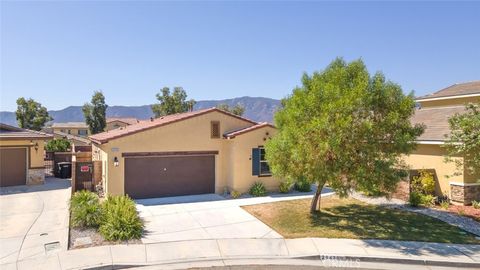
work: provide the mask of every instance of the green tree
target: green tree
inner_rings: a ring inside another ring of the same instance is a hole
[[[196,103],[193,99],[186,101],[187,95],[186,91],[181,87],[175,87],[172,94],[167,86],[161,89],[161,92],[156,94],[156,98],[160,102],[151,106],[151,108],[155,116],[155,117],[159,117],[172,114],[186,112],[193,109],[193,107]]]
[[[414,112],[414,94],[404,95],[400,86],[389,81],[379,72],[371,77],[361,59],[347,64],[343,59],[336,59],[324,70],[309,76],[305,74],[302,79],[303,86],[295,88],[292,94],[282,101],[282,106],[275,116],[275,122],[279,130],[278,134],[266,143],[266,157],[269,162],[273,174],[290,180],[305,179],[318,186],[311,204],[311,213],[320,210],[320,193],[326,183],[344,198],[352,189],[369,190],[378,190],[391,193],[400,179],[406,176],[406,166],[401,159],[401,155],[411,152],[415,147],[415,140],[423,131],[423,125],[412,126],[409,120]]]
[[[229,112],[238,116],[242,116],[244,113],[245,109],[242,105],[238,104],[234,106],[231,107],[227,104],[220,104],[216,106],[218,109],[223,110]]]
[[[68,140],[63,138],[58,138],[60,139],[55,139],[48,141],[49,142],[45,145],[45,149],[48,151],[61,152],[65,152],[69,150],[71,146],[71,144]]]
[[[47,109],[39,103],[32,99],[26,99],[22,97],[17,99],[16,103],[17,103],[16,117],[19,127],[27,129],[36,130],[38,131],[42,129],[46,122],[53,120],[49,115]]]
[[[108,106],[105,102],[105,97],[101,91],[95,91],[93,95],[90,103],[85,103],[82,109],[85,119],[86,123],[89,127],[90,133],[95,134],[101,132],[103,132],[106,126],[106,111]]]
[[[449,137],[444,146],[447,151],[446,162],[455,162],[457,169],[454,175],[460,175],[464,173],[471,175],[480,175],[480,103],[471,103],[466,106],[466,112],[461,114],[456,114],[449,119],[449,123],[451,132]],[[456,157],[464,157],[462,158],[454,158]]]

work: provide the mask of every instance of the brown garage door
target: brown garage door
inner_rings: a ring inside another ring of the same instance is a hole
[[[215,192],[215,155],[201,155],[199,156],[173,156],[133,157],[125,158],[125,193],[134,199],[172,196],[189,195],[211,193]]]
[[[26,155],[27,153],[26,148],[0,148],[0,187],[3,187],[19,185],[26,185],[26,170],[27,162]]]

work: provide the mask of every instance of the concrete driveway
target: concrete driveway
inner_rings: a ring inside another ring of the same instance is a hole
[[[188,240],[211,239],[254,238],[282,238],[282,236],[241,208],[240,206],[286,200],[306,198],[310,198],[313,194],[298,193],[296,194],[280,195],[280,194],[264,197],[238,199],[234,200],[228,200],[221,196],[216,194],[211,194],[173,197],[137,200],[137,208],[145,222],[145,233],[142,239],[142,243],[151,243]],[[330,190],[325,189],[323,196],[333,194]]]
[[[0,264],[5,264],[14,263],[18,260],[29,258],[34,258],[62,250],[67,250],[68,238],[68,227],[69,223],[68,202],[71,194],[70,187],[70,180],[66,180],[53,178],[47,178],[45,185],[31,186],[20,186],[1,188],[0,191]]]

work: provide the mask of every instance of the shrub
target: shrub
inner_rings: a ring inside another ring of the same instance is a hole
[[[102,205],[103,218],[99,230],[100,234],[107,240],[123,240],[136,239],[140,238],[143,232],[143,223],[137,213],[134,201],[127,196],[109,196]]]
[[[421,197],[421,204],[425,206],[430,207],[435,205],[435,196],[431,195],[420,195]]]
[[[413,190],[422,193],[426,195],[433,195],[435,192],[435,182],[433,174],[425,170],[421,170],[419,171],[420,175],[418,176],[413,177],[412,186]]]
[[[417,192],[414,191],[410,193],[409,202],[410,205],[414,207],[416,207],[421,204],[422,200],[421,194]]]
[[[267,194],[266,189],[263,183],[259,182],[257,182],[253,184],[249,191],[249,193],[253,196],[257,197],[261,196],[265,196]]]
[[[54,139],[49,141],[45,146],[45,149],[48,151],[61,152],[65,152],[69,150],[71,146],[71,142],[66,139],[62,138],[57,138],[59,139]]]
[[[230,194],[233,199],[237,199],[237,198],[241,197],[242,193],[238,191],[234,190],[233,189],[230,193]]]
[[[280,182],[279,187],[279,191],[282,193],[289,193],[291,189],[291,183],[290,183],[286,181],[282,181],[284,182]]]
[[[473,200],[472,203],[473,208],[478,209],[480,209],[480,202],[478,201]]]
[[[311,184],[306,180],[302,180],[304,179],[297,181],[294,186],[295,190],[296,190],[300,192],[310,192],[311,190]]]
[[[441,203],[440,201],[440,206],[441,208],[446,210],[448,209],[450,204],[449,203],[448,201],[442,201]]]
[[[81,227],[98,227],[100,223],[101,219],[101,209],[98,196],[94,193],[86,190],[82,190],[74,193],[71,199],[70,204],[71,218],[71,222],[74,227],[80,226]]]

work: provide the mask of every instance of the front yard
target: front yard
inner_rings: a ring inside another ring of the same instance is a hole
[[[318,237],[333,238],[374,239],[381,239],[451,243],[460,243],[479,244],[480,240],[476,239],[474,235],[466,232],[456,227],[430,217],[419,214],[367,204],[351,198],[341,199],[336,196],[322,197],[322,212],[312,216],[309,211],[311,199],[304,199],[246,206],[242,207],[247,211],[271,227],[286,238]]]

